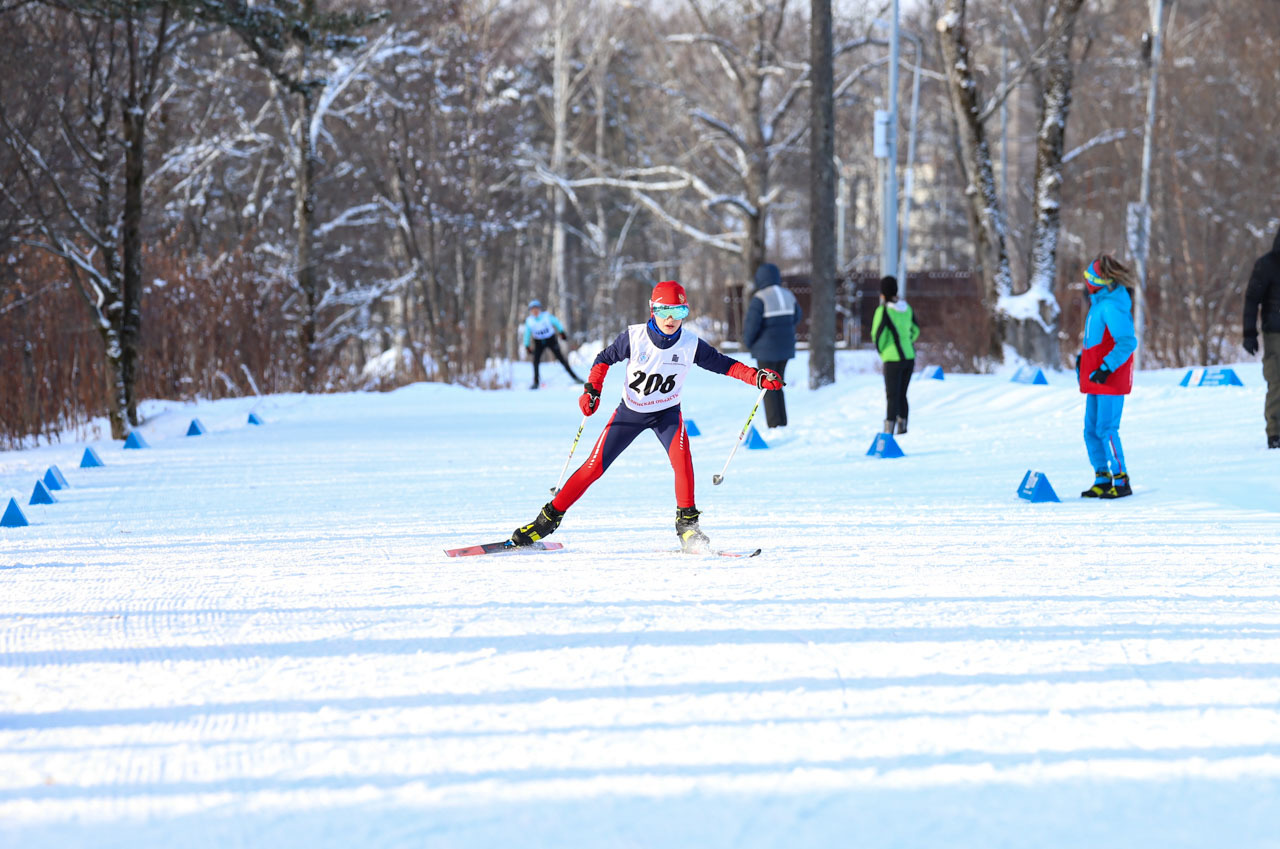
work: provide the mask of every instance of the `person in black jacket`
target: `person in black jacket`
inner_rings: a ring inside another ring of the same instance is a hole
[[[1257,316],[1260,309],[1263,338],[1263,370],[1268,386],[1264,408],[1268,448],[1280,450],[1280,233],[1278,231],[1271,250],[1259,258],[1254,264],[1245,295],[1243,330],[1243,349],[1252,356],[1258,352]]]
[[[760,369],[767,369],[784,377],[786,362],[795,356],[796,344],[796,328],[802,318],[802,310],[792,292],[783,285],[778,267],[770,263],[763,263],[755,272],[755,291],[749,305],[744,325],[743,340]],[[783,392],[780,388],[765,393],[766,424],[771,428],[787,426],[787,417]]]

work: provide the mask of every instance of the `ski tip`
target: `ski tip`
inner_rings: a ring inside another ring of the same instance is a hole
[[[717,474],[713,476],[713,480],[712,478],[713,485],[719,485],[723,479],[721,475]]]

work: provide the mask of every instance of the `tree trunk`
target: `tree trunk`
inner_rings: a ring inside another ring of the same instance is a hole
[[[834,226],[835,202],[833,72],[832,0],[811,0],[811,67],[810,152],[811,298],[809,314],[810,342],[809,384],[812,390],[835,382],[835,270],[836,251]]]
[[[981,107],[964,28],[965,0],[946,0],[944,15],[937,22],[939,41],[948,75],[948,87],[958,135],[957,151],[966,183],[967,210],[975,246],[975,255],[983,281],[983,302],[993,320],[993,332],[988,345],[987,357],[998,362],[1003,360],[1004,327],[999,302],[1011,293],[1011,273],[1006,242],[1006,229],[996,187],[990,150],[980,118]]]
[[[122,233],[122,294],[123,312],[119,338],[121,351],[120,366],[127,418],[132,425],[138,425],[136,384],[139,376],[139,349],[141,324],[142,268],[142,240],[141,231],[145,182],[145,109],[137,104],[131,104],[124,114],[125,142],[125,176]]]
[[[316,389],[318,367],[317,330],[318,283],[314,259],[314,237],[316,208],[315,179],[318,161],[311,132],[311,125],[314,112],[314,98],[309,90],[299,94],[301,113],[298,118],[296,145],[295,205],[297,282],[305,301],[305,311],[302,324],[302,342],[304,357],[303,390],[309,393]]]
[[[1049,25],[1052,41],[1046,60],[1046,71],[1037,136],[1033,228],[1027,292],[1022,297],[1030,302],[1014,322],[1014,343],[1019,355],[1031,361],[1054,365],[1061,364],[1059,333],[1060,311],[1055,294],[1057,250],[1061,224],[1062,175],[1065,129],[1072,98],[1073,70],[1070,53],[1073,40],[1075,22],[1084,0],[1067,0],[1056,8]]]

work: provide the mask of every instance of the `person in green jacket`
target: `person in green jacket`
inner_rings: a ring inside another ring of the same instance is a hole
[[[914,344],[921,332],[913,310],[907,302],[898,298],[898,283],[892,275],[881,279],[881,302],[874,314],[872,324],[872,338],[882,359],[887,405],[883,433],[907,433],[908,415],[907,389],[914,369]]]

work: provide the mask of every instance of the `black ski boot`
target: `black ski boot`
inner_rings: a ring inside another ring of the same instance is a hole
[[[565,513],[556,509],[551,502],[547,502],[542,508],[536,519],[531,523],[516,529],[511,536],[511,540],[518,546],[527,546],[552,534],[559,526]]]
[[[1112,481],[1112,485],[1105,491],[1101,497],[1107,499],[1114,499],[1132,495],[1132,490],[1127,473],[1120,473],[1113,476]]]
[[[908,422],[906,418],[902,417],[898,417],[896,420],[896,432],[900,435],[907,433]]]
[[[895,429],[896,423],[895,419],[884,419],[882,432],[888,434],[893,434]]]
[[[1269,436],[1267,446],[1268,449],[1280,449],[1280,436]]]
[[[684,553],[705,553],[710,551],[710,540],[699,527],[698,520],[700,513],[695,506],[686,508],[678,508],[675,526]]]
[[[1092,487],[1081,492],[1081,498],[1099,498],[1108,497],[1104,494],[1111,488],[1112,482],[1112,478],[1108,469],[1099,469],[1095,471],[1095,481]]]

